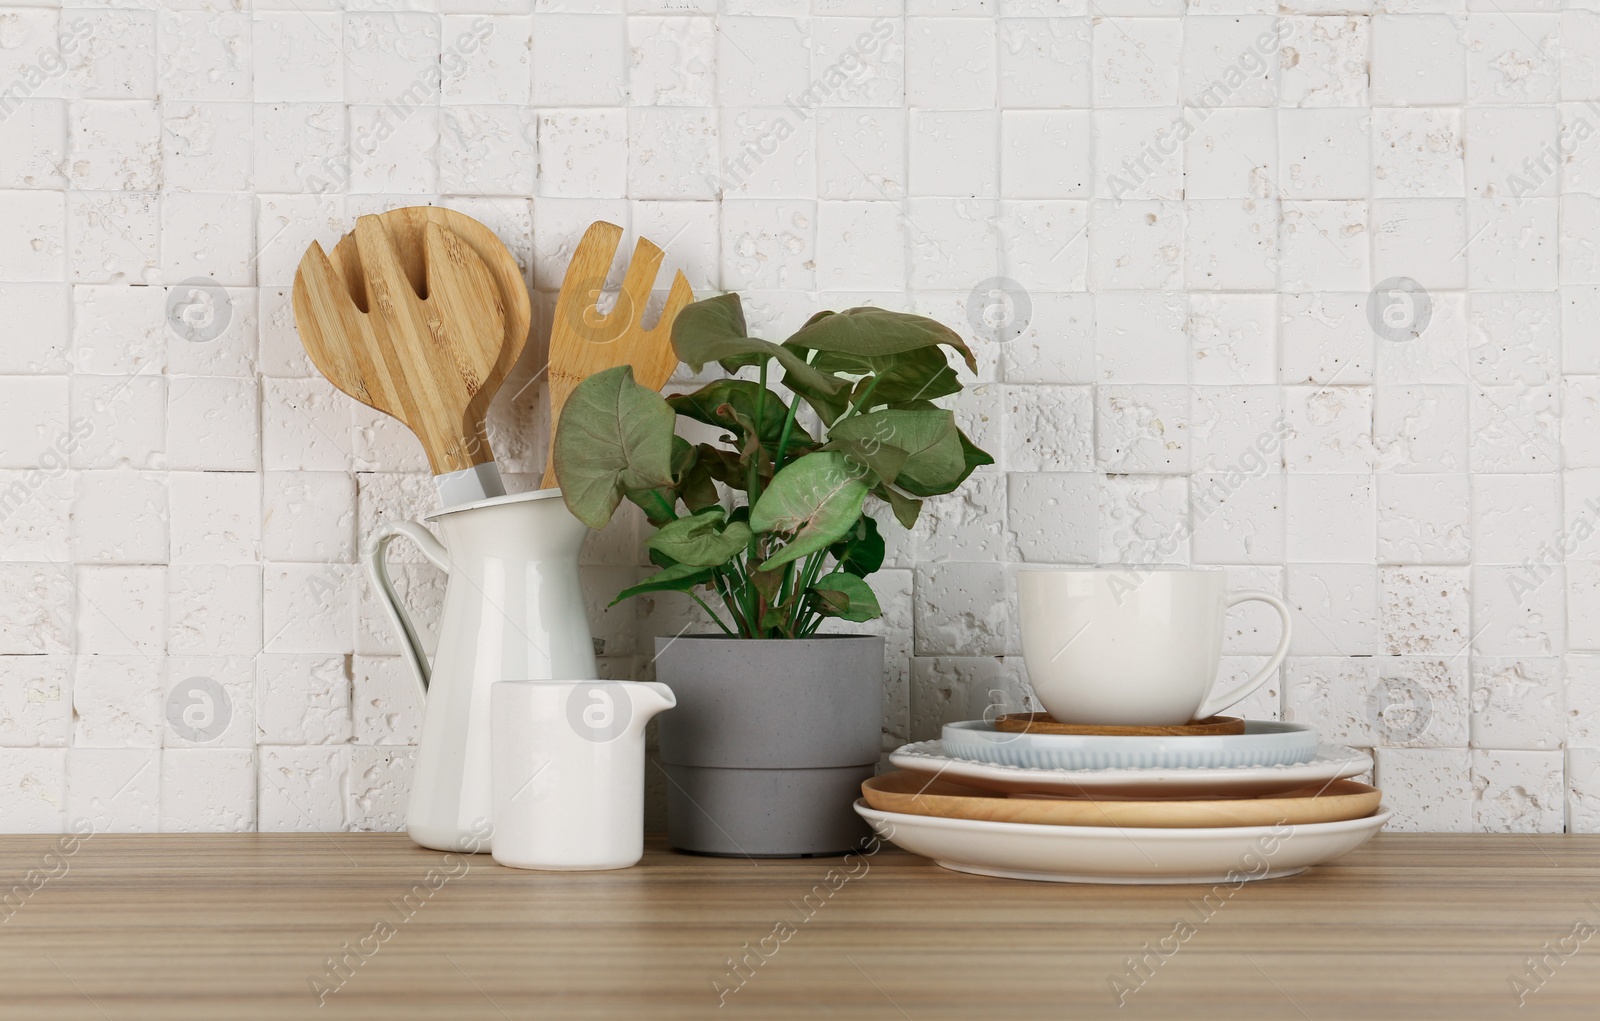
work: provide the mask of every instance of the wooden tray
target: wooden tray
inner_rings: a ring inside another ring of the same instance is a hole
[[[1211,736],[1241,734],[1245,732],[1245,720],[1238,718],[1216,716],[1182,725],[1162,726],[1125,726],[1066,724],[1058,722],[1046,712],[1005,714],[995,718],[994,727],[998,731],[1049,734],[1113,736]]]
[[[1141,828],[1199,828],[1322,823],[1364,818],[1378,809],[1382,795],[1378,789],[1352,780],[1339,780],[1279,794],[1244,799],[1151,801],[1037,797],[1000,794],[905,771],[876,776],[862,783],[863,797],[871,807],[888,812],[959,819],[1048,825]]]

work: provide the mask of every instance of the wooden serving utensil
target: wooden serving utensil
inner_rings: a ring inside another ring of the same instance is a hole
[[[355,230],[336,245],[331,257],[315,242],[307,249],[296,275],[293,297],[297,328],[312,362],[338,389],[407,425],[418,436],[429,459],[443,503],[448,506],[505,493],[483,426],[489,404],[526,342],[531,312],[527,292],[514,259],[490,229],[463,214],[433,207],[410,207],[358,219]]]
[[[1246,732],[1245,720],[1238,718],[1218,716],[1181,725],[1161,726],[1132,726],[1069,724],[1060,723],[1046,712],[1002,714],[994,719],[994,729],[1006,732],[1024,732],[1042,734],[1099,736],[1210,736],[1240,734]]]
[[[614,308],[603,315],[596,305],[624,230],[618,225],[599,220],[590,225],[573,253],[557,298],[550,339],[548,375],[550,414],[550,452],[541,487],[556,487],[553,452],[561,412],[575,387],[584,379],[606,369],[625,364],[633,366],[635,381],[650,390],[661,390],[679,363],[671,343],[671,324],[680,310],[694,299],[691,289],[682,271],[676,273],[657,325],[646,331],[641,320],[665,252],[646,238],[639,238]]]

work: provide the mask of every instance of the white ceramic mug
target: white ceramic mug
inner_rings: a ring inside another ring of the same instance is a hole
[[[490,691],[493,826],[491,852],[496,862],[513,867],[556,871],[622,869],[639,862],[643,852],[644,727],[651,717],[676,705],[671,688],[659,682],[589,681],[504,681],[493,684]]]
[[[1218,569],[1086,568],[1024,567],[1018,573],[1022,643],[1030,683],[1044,708],[1059,721],[1086,724],[1137,726],[1177,725],[1212,716],[1255,691],[1277,670],[1289,648],[1291,625],[1288,607],[1275,595],[1258,591],[1228,592],[1226,574]],[[1282,636],[1270,660],[1243,684],[1222,693],[1213,692],[1219,670],[1225,615],[1229,607],[1253,599],[1273,605],[1282,619]]]

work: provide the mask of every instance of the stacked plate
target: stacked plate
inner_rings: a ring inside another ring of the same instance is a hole
[[[985,720],[946,725],[941,740],[903,745],[890,759],[901,771],[867,780],[856,809],[882,837],[953,870],[1009,878],[1088,883],[1219,883],[1283,877],[1338,857],[1371,838],[1389,817],[1377,789],[1348,779],[1371,769],[1371,757],[1359,750],[1319,742],[1314,728],[1289,722],[1216,720],[1153,736],[1000,729]]]

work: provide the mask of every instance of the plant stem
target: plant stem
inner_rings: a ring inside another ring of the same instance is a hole
[[[734,609],[741,633],[748,638],[753,636],[752,626],[748,614],[748,608],[745,602],[745,591],[741,573],[738,569],[737,562],[732,562],[729,567],[730,576],[726,582],[728,589],[728,598]]]
[[[724,577],[720,569],[713,573],[713,580],[717,589],[736,625],[743,631],[748,630],[737,602],[732,595],[729,580]]]
[[[812,562],[806,582],[808,589],[816,580],[816,578],[825,562],[827,555],[826,550],[818,550],[812,557]]]
[[[810,620],[805,635],[808,636],[814,634],[820,627],[825,618],[819,614],[815,614]]]
[[[860,414],[862,408],[878,384],[880,377],[874,375],[856,402],[849,407],[833,424],[832,428],[836,428],[839,423],[855,414]]]
[[[808,602],[802,607],[799,617],[799,621],[796,626],[796,637],[805,637],[815,630],[813,620],[821,620]]]
[[[645,494],[651,506],[646,506],[638,500],[634,500],[649,516],[670,521],[677,519],[674,502],[669,502],[658,490],[648,490]],[[664,512],[658,516],[651,514],[652,507]]]
[[[725,634],[731,635],[735,634],[712,609],[698,595],[691,591],[690,594],[694,601],[700,605]]]
[[[799,394],[794,394],[790,402],[774,459],[774,473],[781,469],[786,451],[795,422],[800,399]],[[811,363],[817,352],[813,350],[807,353],[806,360],[807,364]]]
[[[780,587],[777,605],[783,606],[788,604],[792,592],[792,588],[795,578],[795,564],[791,561],[783,566],[783,579]]]
[[[744,632],[747,638],[760,638],[760,621],[752,601],[754,594],[754,585],[750,580],[746,565],[736,559],[730,562],[731,571],[736,575],[731,584],[740,603],[744,618]]]
[[[798,630],[801,637],[815,632],[825,615],[816,609],[811,600],[807,598],[802,600],[802,610],[801,619]],[[817,551],[815,564],[811,565],[810,575],[805,581],[807,591],[815,582],[825,559],[826,551]]]
[[[749,613],[751,633],[755,637],[761,637],[763,632],[761,617],[761,602],[760,595],[755,586],[748,560],[740,566],[744,576],[744,588],[750,608]]]
[[[753,511],[760,496],[760,459],[763,449],[761,432],[764,415],[764,400],[767,384],[768,362],[762,361],[759,371],[759,384],[755,402],[754,441],[754,453],[746,467],[747,506]],[[749,637],[761,637],[759,597],[755,607],[747,612],[752,614],[747,623],[746,632]],[[749,580],[748,572],[741,567],[740,593],[748,604],[751,596],[758,596]],[[745,558],[746,563],[757,556],[759,536],[753,531],[746,547]]]
[[[749,505],[753,508],[760,496],[760,481],[759,462],[762,449],[761,432],[764,415],[764,399],[767,387],[768,363],[764,361],[760,364],[759,386],[755,399],[755,421],[752,426],[755,431],[755,454],[747,468],[747,489]]]
[[[805,557],[800,573],[800,580],[797,586],[795,604],[790,616],[791,631],[798,631],[803,625],[808,608],[809,590],[815,579],[821,564],[827,555],[826,551],[820,550]]]
[[[798,562],[792,561],[785,567],[793,569],[790,577],[793,587],[793,597],[786,615],[791,632],[798,624],[805,599],[805,588],[804,581],[806,562],[802,561]]]

